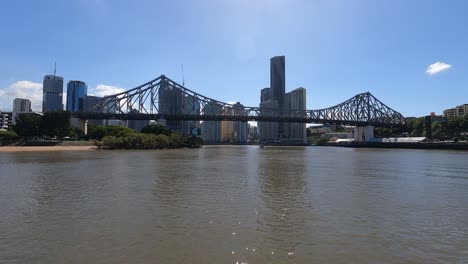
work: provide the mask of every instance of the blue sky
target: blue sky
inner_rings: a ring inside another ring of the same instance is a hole
[[[52,73],[55,60],[60,74],[66,81],[76,79],[87,82],[89,92],[101,95],[134,87],[163,74],[181,83],[181,64],[184,64],[186,86],[202,94],[226,102],[239,101],[245,105],[258,106],[260,89],[269,86],[269,58],[278,55],[286,55],[286,91],[301,87],[307,88],[307,103],[309,110],[331,106],[362,92],[369,91],[386,104],[407,116],[423,116],[433,111],[440,114],[444,109],[468,102],[468,1],[402,0],[217,0],[125,1],[115,0],[35,1],[14,0],[2,2],[0,22],[0,110],[10,110],[13,96],[32,98],[35,110],[39,110],[43,75]],[[430,75],[427,71],[429,66],[434,64]]]

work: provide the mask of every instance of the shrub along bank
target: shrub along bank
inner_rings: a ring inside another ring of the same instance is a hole
[[[204,143],[200,138],[192,136],[185,136],[179,133],[171,131],[164,127],[158,126],[148,126],[143,129],[143,133],[138,133],[122,128],[122,131],[115,131],[119,129],[117,128],[108,129],[110,134],[100,134],[102,140],[96,140],[95,143],[98,148],[109,149],[153,149],[176,148],[180,148],[184,147],[193,148],[201,147]]]

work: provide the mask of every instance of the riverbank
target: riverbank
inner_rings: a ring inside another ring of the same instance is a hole
[[[0,147],[0,152],[41,152],[60,151],[88,151],[95,150],[98,148],[94,146],[69,146],[57,145],[55,146],[8,146]]]
[[[468,150],[468,144],[462,143],[403,143],[368,143],[364,144],[360,143],[348,143],[344,144],[332,143],[328,143],[323,145],[324,146],[340,147],[357,148],[386,148],[409,149],[425,149],[448,150]]]

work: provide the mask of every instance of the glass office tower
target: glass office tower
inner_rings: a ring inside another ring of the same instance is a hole
[[[75,80],[73,80],[68,82],[67,87],[67,95],[66,110],[72,112],[79,112],[84,110],[84,106],[87,93],[87,86],[84,82]]]
[[[63,78],[55,75],[45,75],[43,82],[43,99],[42,112],[45,112],[57,110],[63,110]]]

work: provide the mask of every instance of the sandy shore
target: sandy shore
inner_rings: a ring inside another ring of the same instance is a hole
[[[0,152],[26,152],[57,151],[85,151],[96,150],[96,146],[62,146],[58,145],[60,146],[27,146],[23,147],[19,146],[12,146],[0,147]]]

